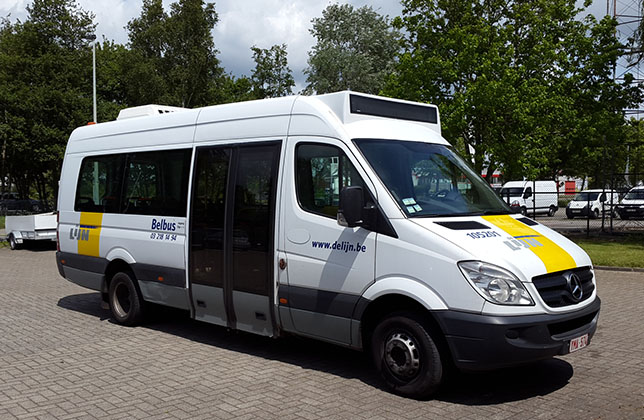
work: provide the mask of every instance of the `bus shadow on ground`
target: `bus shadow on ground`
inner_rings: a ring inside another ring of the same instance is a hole
[[[306,369],[321,371],[349,379],[357,379],[368,385],[384,390],[384,385],[368,359],[363,353],[311,339],[291,336],[276,340],[247,333],[232,331],[222,327],[192,320],[187,312],[151,304],[147,322],[141,328],[147,328],[218,348],[296,365]],[[474,373],[452,371],[449,379],[434,396],[434,400],[466,405],[481,406],[511,402],[549,394],[565,387],[574,374],[573,367],[567,362],[560,359],[551,359],[533,364],[488,372]],[[63,297],[58,302],[59,307],[96,317],[103,321],[111,322],[110,311],[101,307],[100,293],[86,293]]]

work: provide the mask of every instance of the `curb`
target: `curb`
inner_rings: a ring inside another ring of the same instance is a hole
[[[637,272],[644,273],[644,268],[634,267],[623,267],[603,266],[594,266],[593,268],[597,270],[611,271],[626,272]]]

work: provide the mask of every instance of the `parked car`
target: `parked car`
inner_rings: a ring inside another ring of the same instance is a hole
[[[515,211],[525,215],[529,213],[544,213],[551,217],[555,214],[558,209],[558,201],[557,186],[555,181],[509,181],[504,184],[500,192],[501,198],[509,204]]]
[[[20,199],[17,193],[10,192],[0,194],[0,214],[33,212],[37,213],[42,211],[45,207],[40,201],[31,199]]]
[[[619,201],[619,197],[617,192],[613,190],[597,189],[580,191],[568,204],[566,208],[566,216],[570,219],[577,217],[583,217],[598,218],[601,213],[616,215],[616,207]]]
[[[631,189],[622,200],[617,207],[617,212],[622,219],[637,218],[644,218],[644,186],[639,186]]]

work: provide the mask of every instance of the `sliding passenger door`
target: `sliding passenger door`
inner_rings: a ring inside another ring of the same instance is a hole
[[[277,173],[281,143],[276,142],[230,147],[212,147],[198,148],[194,174],[190,245],[190,277],[192,298],[196,319],[264,335],[272,335],[274,330],[274,319],[272,311],[275,287],[273,266]]]

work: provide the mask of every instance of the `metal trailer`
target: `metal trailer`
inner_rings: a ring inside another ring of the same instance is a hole
[[[20,216],[7,216],[5,220],[5,228],[7,235],[7,240],[12,250],[17,249],[27,241],[44,240],[56,241],[57,235],[57,217],[55,212]]]

